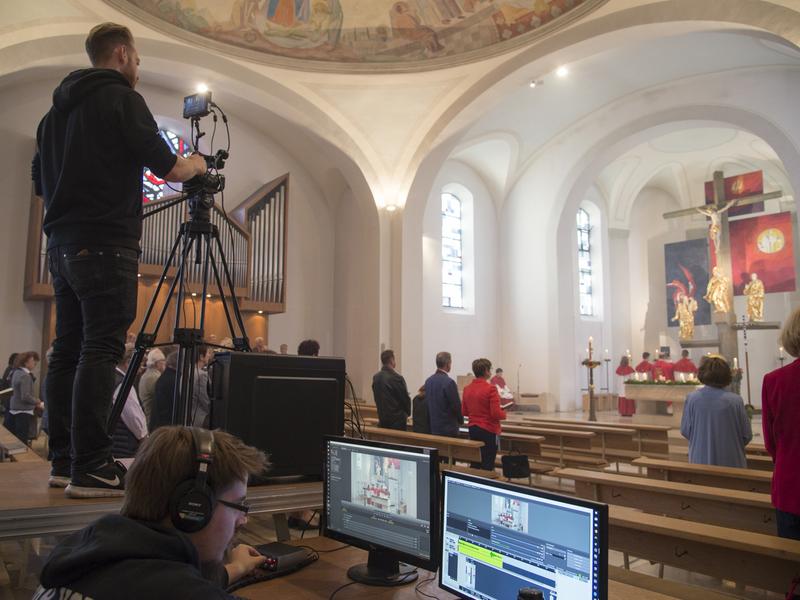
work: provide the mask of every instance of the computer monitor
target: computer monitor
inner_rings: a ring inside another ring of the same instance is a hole
[[[443,507],[439,554],[440,561],[439,586],[465,599],[494,600],[516,599],[521,588],[541,590],[544,600],[607,600],[608,510],[607,505],[458,473],[444,472],[442,485]]]
[[[434,449],[339,437],[328,437],[325,442],[322,530],[323,535],[369,551],[368,562],[351,568],[347,575],[355,581],[372,585],[391,586],[409,583],[417,579],[416,571],[401,562],[434,571],[438,563],[435,542],[438,531],[438,451]]]

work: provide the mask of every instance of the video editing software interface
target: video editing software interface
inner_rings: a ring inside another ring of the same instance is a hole
[[[327,526],[330,530],[387,548],[429,560],[433,551],[430,518],[430,457],[426,454],[398,451],[334,441],[328,441],[326,467],[327,487],[326,496]]]
[[[599,564],[605,556],[600,547],[600,514],[593,509],[523,493],[519,493],[497,486],[445,476],[441,568],[441,586],[465,597],[483,600],[502,600],[516,598],[520,588],[530,587],[541,590],[546,600],[601,600]]]

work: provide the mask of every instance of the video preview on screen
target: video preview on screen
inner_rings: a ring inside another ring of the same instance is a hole
[[[516,597],[519,589],[527,587],[542,590],[545,600],[595,600],[599,598],[599,562],[605,557],[600,551],[598,514],[594,509],[527,494],[522,494],[492,484],[445,477],[441,572],[441,587],[478,600],[502,600]]]
[[[328,528],[364,541],[426,559],[431,557],[430,494],[430,458],[425,454],[384,450],[339,442],[330,442],[327,460],[327,503]]]

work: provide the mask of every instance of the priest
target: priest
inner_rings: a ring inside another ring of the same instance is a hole
[[[650,352],[642,352],[642,361],[635,367],[635,371],[640,374],[644,374],[643,376],[639,375],[640,378],[647,379],[652,379],[652,372],[653,366],[649,360],[650,356]]]

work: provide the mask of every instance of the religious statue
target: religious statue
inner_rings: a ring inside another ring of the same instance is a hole
[[[763,310],[765,291],[763,282],[758,278],[757,273],[751,273],[751,279],[744,288],[743,292],[747,299],[747,313],[749,321],[754,322],[763,321]]]
[[[710,218],[711,222],[708,233],[709,239],[713,242],[715,255],[719,252],[721,241],[721,219],[720,215],[732,207],[737,201],[737,199],[728,201],[722,208],[717,209],[716,205],[708,205],[701,207],[696,207],[695,210]]]
[[[704,297],[712,306],[715,312],[720,313],[727,313],[731,310],[729,297],[730,283],[728,279],[722,272],[719,266],[715,266],[712,271],[712,276],[709,280],[706,294]]]
[[[684,294],[679,294],[675,315],[671,321],[679,321],[679,338],[682,340],[689,340],[693,339],[694,333],[694,314],[698,309],[698,305],[695,299]]]

